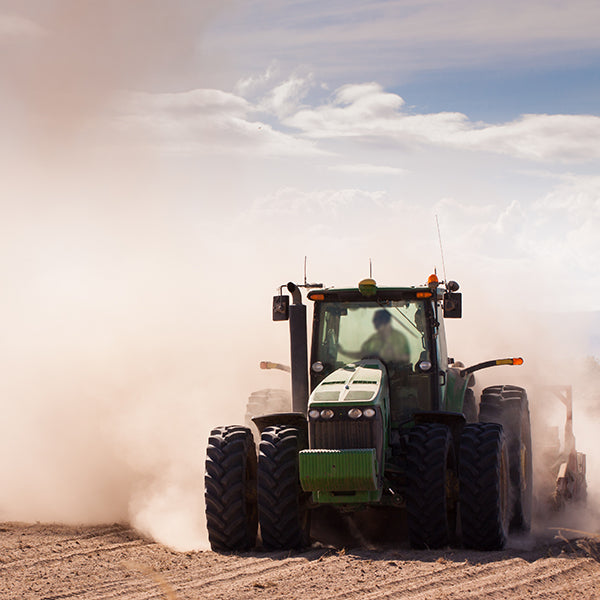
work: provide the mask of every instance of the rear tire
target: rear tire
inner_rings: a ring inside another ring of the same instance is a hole
[[[483,391],[480,406],[480,421],[502,424],[509,454],[511,497],[511,521],[510,526],[512,531],[529,531],[531,524],[533,500],[533,484],[532,445],[529,406],[526,392],[523,388],[505,385],[487,388]]]
[[[257,466],[256,450],[252,434],[248,428],[239,426],[228,426],[212,429],[209,439],[205,467],[205,506],[207,526],[211,548],[216,551],[231,551],[248,550],[256,544],[257,522],[256,486]]]
[[[416,549],[441,548],[449,545],[455,526],[453,515],[452,481],[456,481],[454,453],[451,434],[447,426],[439,424],[422,424],[414,427],[409,434],[406,465],[407,489],[406,495],[410,546]]]
[[[302,491],[299,480],[298,453],[305,446],[299,429],[294,427],[280,426],[270,426],[263,431],[259,448],[258,475],[258,502],[259,520],[263,545],[266,550],[301,549],[309,544],[309,514],[307,508],[307,499],[309,495]]]
[[[473,423],[478,421],[478,409],[476,401],[474,391],[470,388],[466,389],[463,404],[463,413],[468,424],[469,423]]]
[[[459,468],[459,490],[461,524],[463,545],[467,548],[482,550],[495,550],[502,549],[506,543],[509,521],[509,489],[508,456],[502,426],[490,423],[466,424],[461,438]]]

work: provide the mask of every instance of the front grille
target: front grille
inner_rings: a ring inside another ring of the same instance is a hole
[[[310,447],[314,449],[355,449],[376,448],[374,430],[376,424],[376,420],[334,420],[328,421],[315,421],[310,424]]]

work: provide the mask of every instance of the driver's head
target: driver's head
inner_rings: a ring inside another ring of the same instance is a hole
[[[376,311],[373,317],[373,324],[376,330],[381,327],[390,323],[391,319],[391,314],[385,309],[381,309]]]

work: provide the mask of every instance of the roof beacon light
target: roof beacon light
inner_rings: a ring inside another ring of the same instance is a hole
[[[438,276],[434,273],[429,276],[427,283],[428,287],[432,289],[434,289],[438,287],[439,283]]]
[[[366,297],[374,296],[376,294],[377,290],[375,279],[367,278],[359,282],[358,287],[361,294]]]

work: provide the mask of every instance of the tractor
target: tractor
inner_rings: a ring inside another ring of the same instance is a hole
[[[300,287],[292,282],[273,299],[273,321],[289,321],[291,354],[291,411],[254,417],[253,421],[260,433],[257,451],[252,429],[241,425],[213,428],[208,441],[205,476],[206,519],[211,549],[224,552],[250,550],[260,539],[265,550],[301,549],[311,543],[311,517],[324,508],[332,514],[348,515],[371,509],[385,509],[385,515],[404,515],[409,544],[416,549],[440,548],[457,544],[480,550],[503,549],[510,531],[528,531],[532,512],[532,461],[529,407],[525,389],[503,384],[485,388],[478,404],[473,391],[475,371],[494,366],[523,364],[522,357],[490,360],[467,367],[448,356],[443,319],[462,317],[462,296],[456,281],[440,282],[434,273],[423,286],[411,287],[379,287],[372,278],[362,280],[356,288],[310,288],[306,295],[313,304],[312,338],[309,361],[307,310]]]

